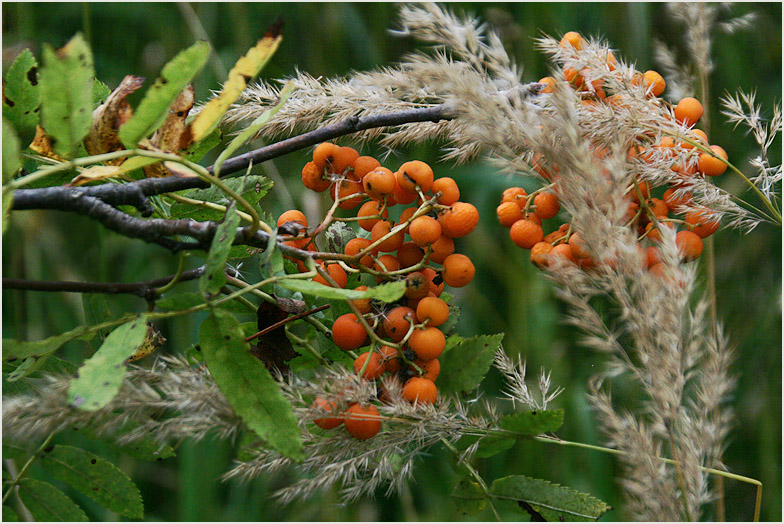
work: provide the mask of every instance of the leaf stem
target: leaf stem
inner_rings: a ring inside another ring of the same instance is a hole
[[[51,433],[40,446],[36,449],[11,482],[6,492],[3,496],[1,504],[5,504],[13,490],[19,483],[38,456],[49,444],[54,437],[56,433]]]
[[[501,522],[502,520],[497,510],[493,501],[493,496],[490,492],[486,484],[482,478],[472,466],[466,462],[461,463],[477,483],[482,491],[485,495],[497,521]],[[456,448],[449,442],[442,437],[441,441],[455,456],[460,461],[460,454]]]

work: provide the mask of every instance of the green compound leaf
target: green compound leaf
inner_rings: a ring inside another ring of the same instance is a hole
[[[3,522],[19,522],[20,519],[17,513],[10,506],[2,505],[2,518]]]
[[[548,410],[517,413],[501,417],[499,426],[503,429],[532,436],[554,431],[562,426],[564,419],[564,410],[560,409],[558,410]]]
[[[90,426],[72,426],[72,431],[77,431],[90,440],[100,440],[107,443],[116,450],[138,460],[149,461],[161,461],[167,458],[176,456],[176,454],[171,446],[167,445],[162,445],[151,436],[129,443],[120,443],[119,439],[137,426],[135,423],[129,422],[124,425],[111,435],[97,435]]]
[[[244,341],[245,336],[236,318],[226,312],[214,310],[201,325],[199,336],[199,345],[208,368],[219,387],[235,411],[251,429],[273,448],[285,456],[297,461],[304,460],[303,444],[301,440],[299,428],[290,403],[286,400],[272,376],[259,360],[250,354],[249,344]]]
[[[64,344],[69,341],[80,337],[86,334],[90,331],[90,327],[86,326],[79,326],[73,330],[38,341],[21,341],[10,339],[2,339],[2,357],[3,361],[8,362],[26,358],[39,358],[47,355],[58,349]]]
[[[151,135],[164,122],[169,107],[181,92],[203,67],[209,57],[210,49],[209,44],[200,40],[187,49],[183,50],[164,66],[161,75],[145,94],[143,100],[135,110],[133,117],[119,129],[119,138],[127,148],[134,148],[142,139]]]
[[[142,314],[129,322],[121,325],[109,334],[103,343],[93,356],[88,359],[79,369],[77,378],[71,381],[68,393],[68,401],[72,406],[89,411],[94,411],[107,405],[118,392],[122,384],[126,369],[125,362],[144,341],[147,332],[146,317]]]
[[[116,466],[98,456],[79,448],[61,445],[57,445],[42,455],[41,462],[45,469],[55,478],[69,484],[77,490],[113,512],[128,518],[139,520],[145,515],[141,495],[136,485]]]
[[[451,495],[457,509],[464,514],[471,516],[475,516],[481,513],[487,507],[487,498],[478,483],[464,478],[456,486]]]
[[[229,253],[236,235],[236,230],[239,225],[240,217],[236,209],[236,203],[232,202],[227,208],[224,220],[218,226],[210,247],[207,257],[205,270],[199,281],[199,290],[203,295],[207,294],[214,295],[226,284],[226,263],[229,257]]]
[[[54,151],[61,156],[70,158],[76,155],[82,141],[89,132],[92,124],[92,99],[94,72],[92,55],[88,45],[79,33],[62,48],[57,50],[46,44],[43,49],[43,66],[40,79],[41,113],[42,126],[51,140]]]
[[[230,189],[238,193],[250,204],[255,204],[266,195],[274,183],[266,177],[261,175],[254,175],[245,177],[222,180]],[[223,212],[215,210],[206,209],[189,204],[174,202],[170,209],[170,217],[175,218],[190,218],[201,221],[206,220],[220,220],[223,216]],[[222,204],[227,206],[230,201],[227,195],[219,188],[214,186],[204,189],[197,189],[182,193],[182,196],[195,200]]]
[[[83,510],[60,490],[51,484],[28,478],[20,480],[19,487],[19,496],[36,521],[42,522],[53,521],[61,522],[84,521],[89,520]]]
[[[495,480],[490,488],[491,496],[505,505],[527,513],[531,516],[531,520],[562,521],[577,521],[596,520],[612,507],[592,496],[548,481],[522,476],[510,476]]]
[[[4,185],[14,178],[22,166],[20,155],[21,149],[21,145],[13,126],[3,116],[2,125],[2,181]]]
[[[99,106],[104,103],[111,93],[111,89],[105,84],[98,79],[94,79],[92,93],[93,108],[97,108]]]
[[[456,393],[473,391],[480,384],[488,371],[494,359],[494,354],[500,347],[504,334],[476,336],[464,339],[443,354],[441,358],[441,371],[438,378],[439,384],[439,391],[445,393]]]
[[[333,288],[310,280],[298,279],[283,279],[277,283],[283,287],[292,291],[298,291],[304,294],[328,299],[339,300],[351,300],[367,298],[376,299],[385,302],[393,302],[403,296],[405,292],[405,281],[399,281],[382,284],[364,291],[359,291],[352,289]]]
[[[25,49],[19,54],[10,67],[6,74],[3,92],[2,116],[14,127],[25,147],[32,141],[35,135],[36,127],[39,121],[40,89],[38,79],[38,64],[30,49]]]

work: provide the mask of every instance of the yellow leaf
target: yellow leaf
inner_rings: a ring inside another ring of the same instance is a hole
[[[69,186],[79,186],[91,182],[115,178],[119,177],[122,173],[121,167],[115,166],[109,166],[97,165],[83,171],[71,180]]]
[[[189,112],[194,104],[194,92],[193,85],[188,85],[178,96],[169,108],[169,113],[161,126],[155,133],[150,141],[153,147],[168,153],[178,153],[188,147],[191,142],[190,130],[185,122]]]
[[[199,178],[198,174],[187,166],[175,162],[169,161],[165,161],[163,165],[169,173],[173,176],[187,178]]]
[[[32,143],[31,143],[28,148],[42,156],[54,159],[60,161],[66,161],[66,159],[54,152],[51,141],[41,126],[37,124],[36,129],[36,133]]]
[[[167,339],[161,335],[161,333],[150,324],[147,324],[147,331],[144,342],[140,345],[128,360],[128,362],[132,362],[148,356],[154,352],[165,343]]]
[[[191,125],[191,129],[194,142],[197,142],[214,130],[229,107],[239,96],[246,87],[251,78],[257,75],[274,54],[282,39],[280,32],[283,23],[279,21],[272,25],[263,38],[241,58],[237,62],[230,72],[226,81],[219,95],[207,103]]]
[[[107,98],[105,102],[94,110],[92,116],[93,121],[91,130],[84,142],[85,147],[90,156],[125,149],[118,137],[118,129],[131,118],[133,111],[126,99],[128,95],[140,88],[144,81],[143,77],[127,75],[120,84]],[[117,165],[122,163],[123,159],[117,159],[108,163]]]

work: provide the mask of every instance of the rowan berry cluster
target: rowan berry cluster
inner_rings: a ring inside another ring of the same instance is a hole
[[[727,168],[727,154],[719,145],[709,145],[707,134],[694,127],[705,112],[702,104],[694,98],[686,97],[673,106],[658,98],[665,90],[666,82],[658,72],[650,70],[643,73],[631,71],[630,85],[644,87],[646,97],[652,100],[665,118],[676,121],[688,129],[685,136],[658,136],[654,131],[644,133],[628,151],[627,158],[631,173],[640,172],[645,165],[668,163],[674,180],[659,198],[652,196],[657,189],[637,175],[631,176],[627,188],[628,209],[624,224],[636,231],[640,249],[645,251],[647,269],[660,275],[663,270],[658,244],[662,239],[660,231],[664,228],[678,229],[676,241],[682,260],[686,262],[696,260],[703,252],[703,240],[719,228],[719,217],[712,209],[694,204],[691,193],[684,189],[690,177],[713,177],[722,174]],[[542,221],[556,216],[560,208],[558,197],[560,180],[558,166],[537,155],[532,159],[532,166],[540,175],[551,183],[529,195],[524,189],[517,187],[507,189],[503,194],[497,212],[499,222],[510,229],[510,236],[515,244],[531,251],[531,261],[540,268],[547,267],[554,257],[560,257],[586,270],[593,268],[600,263],[612,264],[612,260],[596,261],[586,249],[578,231],[574,231],[568,223],[562,223],[549,234],[545,234]],[[601,76],[587,67],[579,70],[567,67],[562,70],[562,78],[546,77],[539,80],[543,93],[552,93],[559,81],[564,81],[580,95],[582,104],[587,107],[603,104],[616,110],[625,103],[621,93],[611,93]],[[559,43],[562,48],[572,48],[579,53],[584,44],[580,33],[567,32]],[[605,61],[606,72],[618,74],[616,57],[608,49]],[[593,153],[600,160],[609,152],[607,148],[596,147]]]
[[[307,188],[319,192],[329,191],[334,204],[320,225],[309,230],[306,216],[296,209],[285,212],[278,219],[279,232],[292,235],[284,243],[296,248],[316,252],[315,238],[333,222],[356,223],[362,231],[345,243],[342,253],[320,253],[315,260],[319,274],[313,280],[329,286],[347,287],[349,273],[369,273],[378,283],[405,280],[405,296],[395,303],[385,304],[369,299],[349,300],[352,311],[336,318],[331,329],[332,339],[339,348],[351,352],[369,345],[368,349],[356,356],[353,365],[355,372],[367,380],[377,380],[387,372],[402,384],[402,397],[413,403],[434,403],[437,398],[436,380],[440,370],[438,358],[445,349],[446,337],[440,328],[450,315],[448,304],[440,298],[445,286],[463,287],[472,281],[475,269],[468,256],[456,253],[454,239],[467,236],[478,224],[478,211],[472,204],[460,201],[460,191],[455,181],[448,177],[435,178],[431,166],[419,160],[405,162],[394,172],[371,156],[360,156],[356,149],[323,142],[315,148],[312,160],[302,169],[302,181]],[[318,426],[329,430],[344,422],[349,433],[360,440],[370,438],[380,430],[381,424],[376,406],[352,404],[345,413],[339,414],[335,403],[319,398],[314,405],[336,415],[314,420]],[[337,209],[352,210],[350,217],[335,217]],[[379,400],[389,400],[381,384]],[[300,271],[307,270],[303,261],[295,261]],[[367,290],[368,286],[356,286],[357,290]]]

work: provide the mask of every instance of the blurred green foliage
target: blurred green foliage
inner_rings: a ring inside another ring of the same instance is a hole
[[[43,42],[59,46],[80,30],[93,47],[97,77],[114,88],[125,74],[145,75],[151,83],[165,62],[206,32],[217,54],[196,81],[196,98],[203,101],[223,80],[226,72],[279,15],[285,20],[283,44],[263,73],[264,78],[282,78],[298,69],[316,76],[335,76],[394,62],[416,45],[387,34],[395,25],[396,5],[389,3],[202,3],[183,5],[165,3],[3,3],[3,71],[26,46],[39,57]],[[494,209],[504,188],[517,185],[535,189],[536,181],[499,174],[483,163],[457,167],[438,162],[438,144],[427,144],[391,154],[389,165],[413,158],[434,162],[437,175],[454,177],[482,217],[475,233],[458,242],[458,249],[474,259],[478,276],[471,285],[458,291],[457,302],[464,306],[458,333],[465,335],[504,332],[506,352],[525,356],[533,373],[543,365],[566,391],[555,404],[567,411],[560,437],[599,445],[603,440],[584,396],[586,380],[602,365],[603,358],[579,346],[579,333],[562,323],[563,305],[554,297],[551,284],[528,262],[528,253],[515,247],[495,220]],[[715,236],[718,313],[736,353],[734,372],[739,382],[732,404],[737,417],[724,459],[729,470],[764,482],[762,520],[781,521],[781,229],[764,224],[748,235],[726,229]],[[177,458],[158,463],[135,462],[79,436],[59,436],[56,442],[82,445],[121,466],[140,486],[149,520],[461,520],[449,498],[456,477],[439,448],[419,461],[414,483],[401,495],[364,500],[349,507],[337,507],[337,493],[283,507],[267,496],[291,478],[263,478],[246,485],[219,482],[236,450],[232,443],[211,440],[179,445]],[[17,212],[3,240],[3,276],[33,279],[135,281],[171,274],[178,260],[160,248],[114,235],[88,219],[59,212]],[[476,13],[502,34],[510,53],[524,66],[523,77],[530,82],[548,74],[549,66],[532,45],[534,37],[573,30],[607,39],[623,58],[637,63],[640,70],[657,67],[652,58],[655,37],[675,47],[684,61],[683,28],[664,16],[663,5],[652,3],[485,3],[452,5],[457,12]],[[753,139],[722,120],[717,96],[737,89],[754,90],[767,110],[781,93],[781,4],[737,4],[731,13],[758,12],[753,31],[713,35],[715,70],[711,77],[711,142],[721,144],[740,167],[755,154]],[[489,481],[513,473],[544,478],[594,495],[616,507],[604,520],[623,519],[621,494],[615,480],[622,473],[610,455],[525,441],[501,454],[478,463],[479,472]],[[67,331],[85,320],[81,297],[74,295],[3,291],[3,337],[34,339]],[[279,183],[262,202],[273,216],[294,205],[315,218],[324,202],[305,192],[298,180],[308,150],[257,167]],[[727,520],[750,520],[754,504],[753,486],[725,481]],[[171,352],[181,352],[195,341],[201,314],[160,324]],[[111,312],[142,311],[146,304],[134,297],[111,297]],[[93,519],[117,519],[83,497],[73,495]],[[738,193],[743,188],[737,179],[725,174],[717,183]],[[485,388],[488,394],[497,393],[502,382],[492,371]],[[68,347],[72,358],[88,356],[90,348],[74,343]],[[633,402],[634,392],[618,391],[621,400]],[[258,268],[242,267],[251,281]],[[477,518],[486,521],[493,516],[486,511]],[[47,477],[36,465],[33,475]],[[362,154],[381,154],[373,147]],[[195,290],[194,282],[181,290]]]

